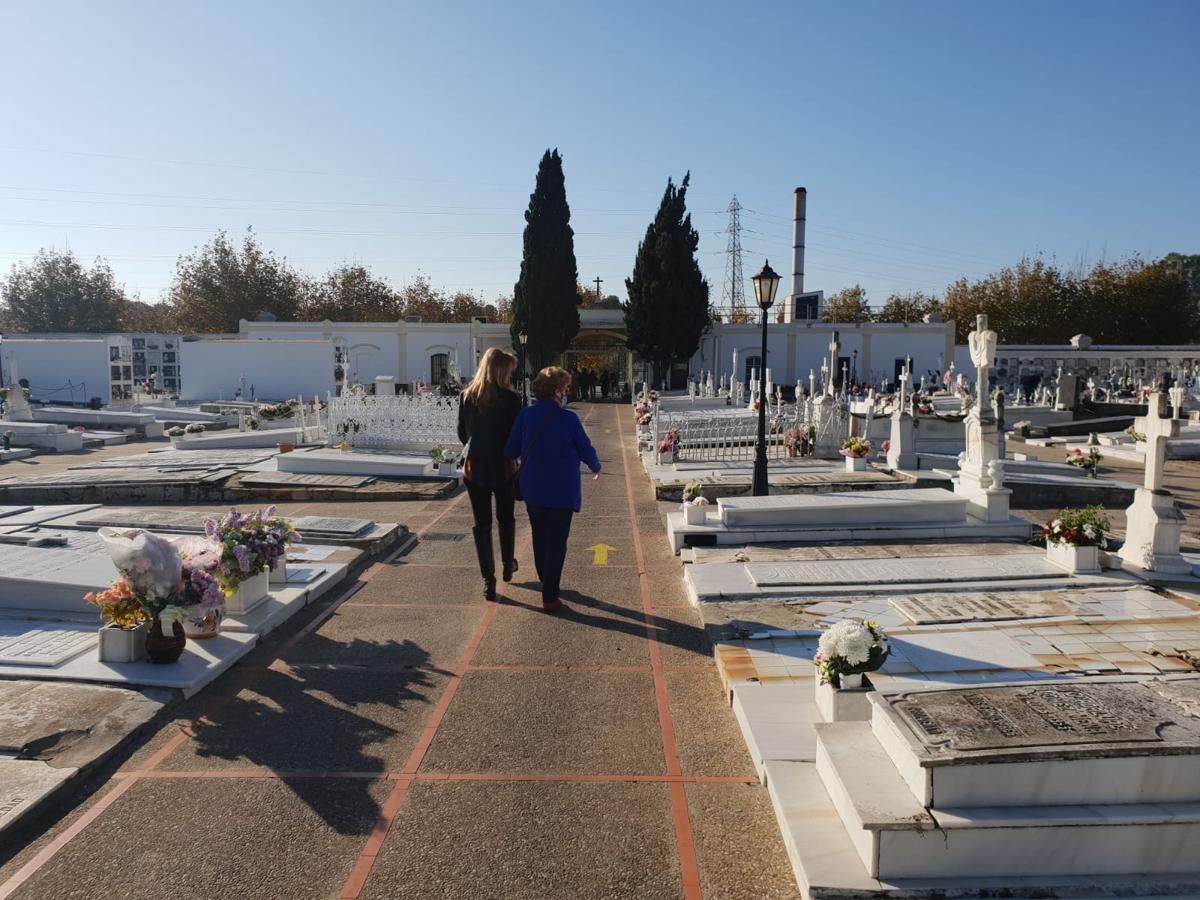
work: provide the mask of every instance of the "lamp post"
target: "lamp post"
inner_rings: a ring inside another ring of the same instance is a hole
[[[761,358],[762,375],[759,382],[757,439],[752,492],[754,496],[765,496],[769,494],[768,482],[766,436],[766,404],[761,385],[765,385],[765,374],[767,363],[767,336],[768,312],[773,304],[780,279],[780,275],[772,270],[766,260],[763,269],[751,278],[754,288],[755,297],[762,313],[762,335]]]
[[[528,376],[527,353],[526,347],[528,339],[528,333],[522,330],[519,334],[519,341],[521,349],[522,385],[523,402],[528,406]]]

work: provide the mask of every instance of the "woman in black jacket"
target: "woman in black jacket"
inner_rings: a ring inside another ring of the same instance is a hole
[[[521,406],[520,398],[512,388],[512,378],[517,365],[517,358],[502,350],[491,347],[483,356],[473,380],[461,394],[457,436],[465,444],[469,443],[465,466],[465,482],[474,517],[474,540],[485,587],[485,600],[496,600],[496,582],[492,535],[492,498],[495,497],[495,517],[498,525],[504,581],[509,582],[518,567],[515,557],[515,536],[513,463],[505,459],[503,450]]]

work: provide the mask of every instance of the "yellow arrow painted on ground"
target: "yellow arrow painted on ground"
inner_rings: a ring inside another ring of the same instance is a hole
[[[608,562],[608,556],[610,551],[614,551],[618,548],[605,544],[597,544],[585,549],[593,551],[594,553],[593,565],[606,565]]]

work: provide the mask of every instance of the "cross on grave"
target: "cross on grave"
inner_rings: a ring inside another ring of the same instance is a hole
[[[1146,455],[1144,487],[1151,491],[1161,491],[1167,453],[1167,441],[1175,432],[1177,421],[1167,416],[1165,397],[1161,392],[1155,391],[1149,396],[1147,416],[1135,418],[1135,429],[1145,435],[1147,447]]]
[[[836,375],[840,344],[839,332],[836,329],[832,334],[831,340],[828,348],[830,352],[830,357],[827,370],[824,362],[822,368],[823,374],[827,372],[831,375]],[[833,381],[830,377],[826,389],[826,393],[834,395]]]
[[[912,378],[910,369],[911,361],[911,356],[907,362],[899,377],[899,396],[896,408],[903,411],[907,405],[908,389]]]
[[[1177,419],[1181,419],[1182,415],[1185,393],[1184,389],[1177,384],[1169,390],[1172,409],[1172,418]]]

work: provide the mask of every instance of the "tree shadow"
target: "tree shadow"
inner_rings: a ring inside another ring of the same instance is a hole
[[[309,662],[275,662],[262,671],[230,701],[206,716],[190,742],[197,760],[212,759],[239,764],[215,768],[265,769],[284,776],[283,782],[329,826],[343,834],[365,835],[373,828],[382,808],[372,794],[375,777],[401,769],[420,737],[431,709],[452,673],[434,667],[427,651],[410,641],[335,641],[315,633],[304,638],[297,648]],[[331,791],[331,779],[335,779],[339,789]],[[353,662],[369,658],[367,665]]]

